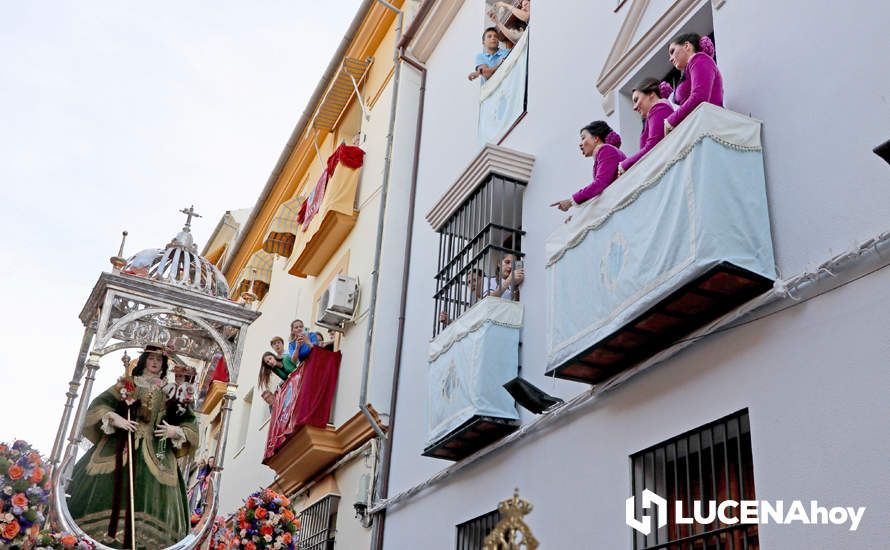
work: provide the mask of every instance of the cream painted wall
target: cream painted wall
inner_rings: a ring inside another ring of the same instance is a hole
[[[367,121],[362,117],[360,107],[354,103],[344,115],[344,127],[361,124],[363,139],[361,146],[366,152],[358,194],[359,213],[356,224],[318,277],[298,278],[286,273],[287,260],[276,258],[269,291],[259,307],[262,315],[247,333],[236,407],[232,415],[225,481],[221,493],[221,512],[230,512],[239,507],[245,495],[274,481],[275,473],[261,464],[267,433],[266,414],[259,390],[254,390],[255,398],[250,414],[247,442],[243,450],[233,448],[244,411],[241,405],[243,398],[255,385],[262,353],[267,350],[272,336],[279,335],[287,340],[290,322],[296,318],[303,319],[308,329],[328,333],[313,323],[316,312],[315,297],[323,290],[325,283],[348,256],[346,274],[360,278],[360,297],[356,322],[345,331],[340,341],[340,350],[343,355],[333,409],[333,424],[339,426],[358,413],[362,360],[368,329],[368,311],[371,292],[371,277],[384,166],[383,162],[391,103],[392,79],[384,85],[391,64],[394,33],[394,26],[375,54],[375,61],[363,91],[368,95],[384,86]],[[357,485],[362,473],[369,471],[363,457],[350,462],[336,473],[338,484],[343,492],[338,520],[338,544],[346,548],[360,548],[367,545],[368,532],[355,518],[352,506]],[[340,130],[325,136],[320,148],[323,161],[341,141],[351,137],[351,131]],[[391,380],[387,379],[371,402],[381,413],[386,413]],[[384,261],[387,266],[401,265],[402,247],[392,247]],[[308,175],[309,186],[301,192],[306,193],[320,176],[321,164],[313,159]],[[392,336],[391,319],[386,319],[377,333],[385,337]],[[386,296],[388,284],[385,280],[381,286],[382,295]],[[399,210],[392,210],[389,215],[400,216]],[[404,228],[398,231],[403,243]]]
[[[284,260],[278,256],[275,261],[269,291],[260,306],[261,315],[251,326],[245,335],[245,343],[238,383],[237,398],[231,416],[224,474],[220,494],[220,512],[224,514],[232,512],[240,506],[247,495],[272,482],[275,477],[275,472],[261,463],[265,446],[267,429],[264,422],[268,415],[264,410],[266,404],[261,398],[257,383],[260,360],[263,353],[271,349],[269,343],[272,337],[278,335],[287,338],[290,323],[296,311],[296,304],[304,292],[300,288],[300,282],[283,270]],[[242,450],[237,447],[238,431],[244,415],[244,398],[253,389],[254,397],[248,423],[246,444]]]

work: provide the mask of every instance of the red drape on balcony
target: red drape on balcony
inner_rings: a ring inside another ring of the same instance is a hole
[[[363,164],[363,159],[365,152],[359,147],[341,144],[328,159],[326,167],[329,177],[333,176],[335,169],[338,164],[342,164],[347,167],[353,169],[360,168]]]
[[[290,436],[302,426],[307,425],[323,428],[328,424],[340,365],[341,353],[315,347],[300,369],[296,370],[279,388],[274,399],[264,459],[268,459],[281,448]]]

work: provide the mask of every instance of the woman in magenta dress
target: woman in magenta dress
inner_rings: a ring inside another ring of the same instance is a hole
[[[676,127],[699,105],[706,102],[723,107],[723,83],[721,74],[713,58],[714,46],[710,38],[693,33],[684,33],[672,40],[669,46],[669,55],[671,63],[679,70],[683,72],[683,81],[678,86],[673,98],[679,107],[664,121],[665,134]]]
[[[594,121],[581,129],[579,147],[583,156],[588,157],[594,156],[593,181],[589,184],[575,193],[569,198],[558,201],[550,205],[564,211],[583,203],[601,194],[617,177],[619,163],[627,158],[619,149],[622,140],[604,121]]]
[[[671,92],[670,86],[653,78],[646,78],[639,83],[632,93],[633,108],[636,112],[640,113],[644,120],[643,130],[640,137],[640,148],[638,152],[621,162],[619,166],[619,175],[626,171],[655,146],[660,141],[664,138],[664,120],[675,110],[665,98],[669,96]]]

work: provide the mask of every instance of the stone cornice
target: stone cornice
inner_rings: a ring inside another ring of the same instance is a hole
[[[428,60],[455,17],[463,5],[464,0],[426,0],[433,3],[420,27],[415,34],[410,44],[410,51],[416,59],[424,63]]]
[[[439,230],[448,219],[478,187],[484,183],[491,174],[526,183],[530,180],[535,160],[534,156],[514,150],[488,143],[471,162],[459,177],[436,203],[425,217],[434,230]]]

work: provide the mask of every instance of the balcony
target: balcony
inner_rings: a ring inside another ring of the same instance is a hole
[[[359,412],[338,428],[329,425],[332,404],[336,387],[341,357],[340,352],[333,352],[320,348],[314,348],[302,367],[293,373],[279,388],[275,396],[263,462],[278,473],[276,483],[281,490],[290,492],[350,451],[356,448],[373,436],[374,432],[364,415]]]
[[[478,302],[455,321],[448,325],[431,343],[429,352],[428,397],[428,440],[423,456],[455,460],[460,460],[519,428],[519,418],[513,399],[502,386],[518,375],[519,347],[523,310],[521,303],[490,297]]]
[[[478,145],[482,146],[487,143],[499,144],[503,139],[525,114],[527,102],[526,83],[528,60],[528,32],[524,32],[522,36],[491,78],[481,85],[480,103],[477,134]]]
[[[548,376],[596,384],[643,361],[772,287],[776,275],[767,205],[759,121],[704,103],[649,153],[597,198],[575,212],[571,222],[558,228],[546,241]]]
[[[355,208],[356,194],[360,178],[364,152],[357,147],[341,145],[327,161],[327,167],[314,188],[305,200],[292,229],[295,233],[292,248],[292,259],[288,267],[289,273],[299,277],[318,276],[350,232],[357,221],[358,212]],[[284,234],[287,230],[281,229],[278,233]]]

